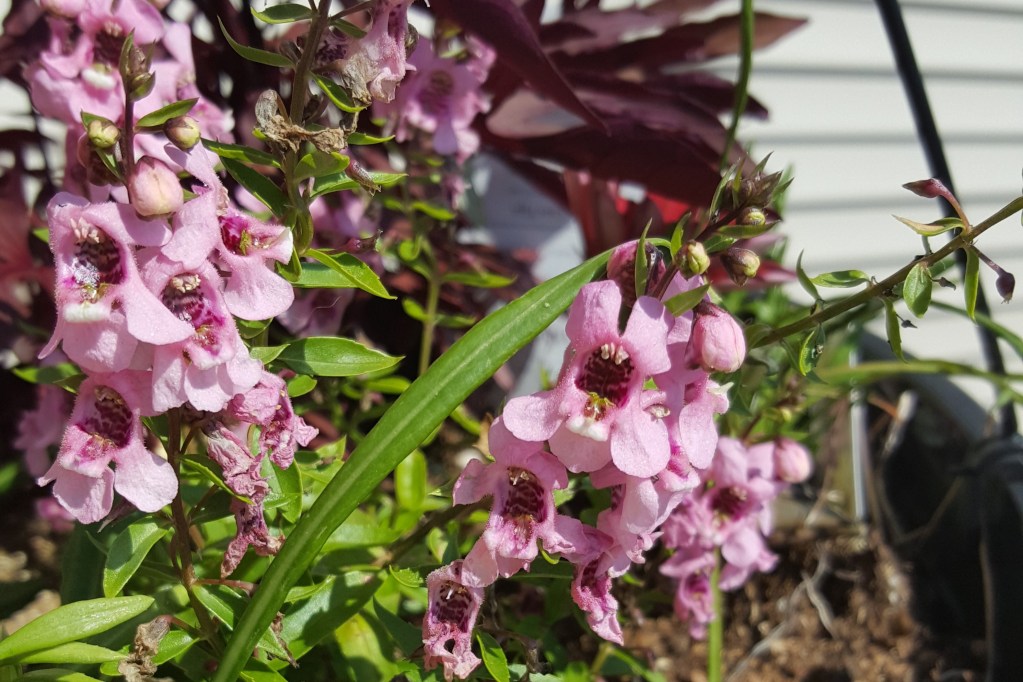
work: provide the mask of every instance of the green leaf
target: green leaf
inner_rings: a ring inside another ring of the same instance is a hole
[[[603,270],[607,257],[606,252],[559,276],[547,281],[488,316],[459,339],[443,354],[401,395],[358,445],[343,467],[344,474],[333,477],[313,505],[306,511],[260,582],[248,609],[239,622],[220,660],[214,682],[233,682],[249,657],[258,638],[273,619],[288,590],[316,558],[319,550],[337,527],[370,495],[399,462],[417,447],[465,398],[566,309],[582,286]]]
[[[901,322],[895,310],[893,302],[887,298],[883,300],[885,308],[886,330],[889,344],[893,352],[898,359],[905,361],[902,349],[901,334]]]
[[[330,23],[331,26],[354,38],[359,39],[364,38],[367,32],[363,29],[342,18],[333,18]]]
[[[228,173],[272,211],[275,216],[282,217],[286,214],[287,199],[275,183],[264,175],[234,159],[221,157],[223,163]]]
[[[338,191],[351,190],[360,187],[359,183],[342,173],[319,177],[314,180],[311,198]],[[373,171],[369,171],[368,174],[371,180],[380,187],[387,187],[395,185],[407,176],[402,173],[389,173]]]
[[[263,333],[273,320],[271,319],[251,321],[237,319],[236,323],[240,336],[246,340],[251,340]]]
[[[465,328],[470,327],[477,321],[474,317],[465,315],[437,314],[435,316],[434,323],[439,326],[447,328]],[[418,302],[410,298],[402,298],[402,305],[404,312],[411,318],[424,323],[428,317],[427,313]]]
[[[382,582],[379,576],[370,576],[363,572],[349,572],[332,583],[329,589],[320,591],[306,601],[289,608],[284,620],[282,635],[289,644],[289,649],[296,658],[301,658],[325,637],[330,636],[335,629],[359,612],[378,590]],[[246,614],[238,626],[244,626]],[[232,675],[226,678],[232,681],[236,678]],[[238,665],[244,664],[244,659]]]
[[[345,253],[331,255],[316,249],[309,249],[305,254],[316,260],[321,267],[311,264],[305,266],[295,286],[306,288],[358,288],[381,298],[395,299],[382,284],[378,275],[365,263],[351,254]]]
[[[407,658],[423,645],[423,636],[422,629],[414,626],[402,619],[382,605],[374,598],[370,603],[374,614],[386,630],[390,637]]]
[[[298,375],[288,381],[287,385],[288,397],[295,398],[307,394],[313,390],[317,384],[317,380],[312,377],[304,375]]]
[[[850,288],[861,284],[870,282],[870,276],[859,270],[843,270],[824,273],[815,277],[811,280],[814,284],[825,287],[834,288]]]
[[[501,288],[510,285],[515,281],[515,277],[507,277],[487,272],[478,272],[459,271],[455,272],[448,272],[442,278],[444,282],[452,282],[459,283],[478,288]]]
[[[204,138],[202,142],[204,147],[216,154],[222,159],[242,160],[254,165],[266,165],[280,167],[279,161],[272,155],[264,151],[238,144],[225,143]]]
[[[300,468],[294,464],[285,469],[279,468],[268,459],[264,461],[263,470],[270,487],[270,492],[264,502],[264,509],[278,509],[287,521],[293,523],[297,521],[301,514],[302,506],[302,488]]]
[[[913,266],[904,282],[903,291],[903,297],[910,311],[919,318],[925,314],[930,304],[933,284],[929,270],[926,263],[920,262]]]
[[[958,218],[953,217],[947,218],[943,218],[928,224],[922,223],[898,216],[892,216],[909,227],[916,233],[929,237],[938,235],[951,230],[964,228],[963,222]]]
[[[646,250],[647,236],[653,220],[648,220],[640,237],[637,247],[634,271],[634,285],[637,298],[647,293],[648,275],[648,260]]]
[[[17,664],[74,664],[87,665],[122,660],[126,654],[100,646],[79,642],[69,642],[45,650],[33,652],[17,659]]]
[[[251,8],[252,15],[267,24],[283,24],[312,19],[314,15],[313,10],[307,5],[288,3],[289,4],[272,5],[261,11]]]
[[[323,93],[327,96],[330,101],[342,111],[350,113],[356,113],[366,108],[365,106],[356,104],[349,94],[342,86],[331,79],[317,74],[313,74],[313,80]]]
[[[138,569],[152,547],[167,534],[168,530],[149,518],[145,518],[132,524],[118,535],[111,544],[103,574],[103,589],[105,597],[113,597],[119,593]]]
[[[379,144],[390,141],[394,139],[394,135],[383,137],[374,136],[356,131],[351,133],[348,138],[348,143],[351,145],[368,145]]]
[[[709,283],[676,295],[668,299],[664,304],[667,309],[675,316],[681,315],[694,308],[703,300],[710,288]]]
[[[232,630],[238,616],[242,613],[246,606],[246,598],[224,586],[218,585],[197,585],[193,588],[197,598],[228,630]],[[287,660],[288,655],[275,635],[268,629],[262,633],[256,644],[270,654],[279,658]]]
[[[351,339],[331,337],[310,337],[293,342],[283,349],[276,357],[276,361],[284,364],[297,373],[318,376],[328,376],[337,377],[357,375],[389,368],[401,361],[402,357],[389,355],[367,347]]]
[[[823,342],[824,334],[823,327],[819,325],[808,333],[801,344],[798,359],[798,369],[803,376],[808,375],[814,368],[820,355]]]
[[[979,290],[979,269],[980,261],[976,250],[970,247],[966,247],[966,265],[964,279],[965,308],[971,320],[975,320],[977,299]]]
[[[61,644],[80,640],[105,631],[142,613],[154,603],[153,597],[140,595],[128,597],[92,599],[66,604],[33,620],[0,642],[0,664],[33,652],[49,649]]]
[[[66,362],[50,366],[24,365],[15,368],[11,371],[20,378],[31,383],[40,384],[55,384],[74,376],[80,375],[80,371],[75,365]]]
[[[218,16],[218,23],[223,34],[234,51],[244,58],[254,62],[280,68],[293,68],[294,66],[290,59],[278,53],[243,45],[235,41],[231,36],[224,25],[222,20]]]
[[[26,681],[39,682],[101,682],[98,679],[76,671],[56,668],[35,670],[23,674],[16,678],[16,682]]]
[[[395,493],[396,501],[400,508],[414,511],[422,509],[424,501],[428,492],[427,485],[427,467],[426,458],[420,450],[415,450],[406,457],[394,470]]]
[[[496,640],[490,634],[477,630],[476,634],[481,650],[483,663],[487,670],[496,682],[510,682],[510,677],[507,659],[502,649]]]
[[[199,98],[192,98],[190,99],[177,101],[162,107],[140,118],[136,124],[136,129],[155,128],[162,126],[168,120],[187,114],[194,106]]]
[[[260,361],[265,365],[267,365],[277,358],[287,347],[287,344],[275,346],[255,346],[250,349],[250,356]]]
[[[300,181],[329,174],[341,173],[350,165],[350,157],[339,152],[325,153],[319,150],[313,150],[302,157],[297,164],[294,176],[296,181]]]
[[[456,213],[442,206],[421,200],[416,200],[409,205],[411,209],[422,213],[438,221],[445,222],[453,220],[456,216]],[[398,201],[399,210],[403,203]]]
[[[798,280],[803,289],[813,297],[815,301],[821,300],[821,297],[812,281],[803,269],[801,263],[803,254],[802,251],[797,259],[796,270]]]

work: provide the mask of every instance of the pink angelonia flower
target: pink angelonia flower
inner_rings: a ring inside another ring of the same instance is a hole
[[[237,534],[230,542],[225,552],[221,567],[221,576],[225,577],[234,571],[250,547],[258,556],[273,556],[278,553],[285,539],[283,535],[271,535],[265,519],[262,499],[249,504],[236,499],[231,499],[231,509],[236,521]]]
[[[774,440],[773,461],[775,475],[781,481],[788,483],[797,483],[806,480],[813,471],[813,461],[807,449],[801,444],[789,438],[782,437]]]
[[[567,517],[560,527],[567,546],[562,555],[575,565],[575,569],[571,592],[574,602],[587,616],[587,622],[596,634],[609,641],[623,644],[623,635],[617,619],[618,603],[611,592],[612,580],[612,569],[616,558],[610,553],[616,542],[605,533],[576,519]]]
[[[238,420],[261,426],[259,445],[261,454],[268,456],[274,464],[283,469],[291,465],[298,446],[305,446],[317,435],[318,430],[308,424],[294,412],[285,382],[278,375],[263,371],[259,382],[253,389],[236,395],[228,405],[227,412]]]
[[[491,584],[498,576],[507,577],[530,565],[538,553],[537,540],[542,541],[549,552],[559,552],[565,545],[557,529],[559,516],[556,512],[552,490],[567,487],[567,471],[556,458],[533,443],[524,442],[514,437],[499,419],[490,427],[489,442],[495,461],[487,464],[475,459],[470,461],[454,486],[453,499],[454,504],[471,504],[489,495],[493,500],[491,514],[485,531],[464,560],[464,578],[468,583],[483,586]]]
[[[88,377],[81,385],[56,461],[39,481],[41,486],[54,480],[54,496],[81,523],[92,523],[105,517],[110,511],[115,490],[143,512],[155,512],[170,502],[177,491],[177,480],[170,464],[145,448],[141,416],[155,414],[148,400],[150,377],[144,372],[125,371],[114,374],[99,374]]]
[[[191,332],[187,338],[153,348],[153,402],[160,412],[189,402],[196,409],[212,412],[221,411],[235,395],[253,388],[261,378],[262,364],[250,357],[221,294],[222,280],[209,262],[191,270],[182,270],[179,264],[165,261],[157,254],[150,254],[149,260],[144,266],[144,277],[151,289],[159,292],[163,302],[181,322],[187,323]]]
[[[406,38],[408,34],[407,12],[412,0],[378,0],[372,12],[372,26],[362,38],[355,38],[336,30],[330,30],[324,36],[317,50],[314,65],[317,71],[333,71],[339,73],[342,84],[351,90],[354,100],[362,102],[376,101],[389,102],[394,99],[397,86],[405,76],[408,66],[406,60]]]
[[[645,296],[638,299],[629,317],[624,333],[618,327],[622,298],[619,287],[612,281],[600,281],[583,286],[569,313],[567,328],[570,343],[557,385],[553,390],[512,399],[505,408],[504,419],[509,430],[520,439],[537,442],[549,439],[552,451],[572,472],[593,471],[612,461],[622,472],[639,477],[654,476],[665,468],[670,454],[667,429],[656,407],[663,401],[663,394],[642,389],[649,376],[666,372],[671,364],[665,345],[672,318],[659,301]]]
[[[467,678],[481,661],[472,651],[472,634],[483,598],[483,588],[472,585],[465,580],[462,561],[457,561],[431,572],[426,579],[428,594],[428,610],[423,620],[424,664],[426,669],[431,670],[438,665],[443,665],[445,679],[449,682],[456,676],[461,679]]]
[[[716,618],[711,581],[711,577],[715,567],[715,560],[713,552],[704,551],[697,547],[680,549],[661,566],[660,572],[679,581],[674,600],[674,610],[679,619],[688,622],[690,635],[695,639],[705,639],[707,626]]]
[[[141,217],[148,218],[169,216],[181,208],[184,200],[183,190],[176,174],[163,162],[150,156],[144,156],[136,162],[132,173],[128,178],[126,183],[131,205]]]
[[[118,63],[124,39],[133,31],[135,44],[141,47],[160,41],[163,31],[163,20],[158,10],[144,0],[123,0],[115,4],[105,0],[85,0],[83,11],[74,17],[74,32],[70,23],[59,19],[50,19],[52,37],[50,49],[41,54],[39,61],[26,69],[26,78],[29,82],[34,106],[42,113],[71,125],[78,125],[83,111],[118,121],[123,115],[124,91],[118,71]]]
[[[275,272],[268,261],[289,262],[293,247],[292,233],[287,227],[259,221],[234,208],[213,167],[213,155],[198,145],[186,153],[169,145],[165,148],[168,156],[202,182],[206,187],[195,187],[197,197],[187,202],[174,217],[175,234],[161,252],[165,258],[179,263],[188,269],[194,269],[207,260],[211,252],[215,250],[218,264],[228,275],[223,297],[231,313],[243,319],[252,320],[269,319],[287,310],[295,299],[292,285]]]
[[[53,335],[39,355],[46,358],[63,340],[63,349],[70,359],[89,371],[116,371],[129,366],[139,341],[155,344],[175,343],[192,335],[192,327],[174,316],[143,283],[138,271],[133,246],[138,245],[160,245],[170,233],[165,223],[141,221],[129,206],[115,203],[91,204],[79,197],[61,192],[47,206],[51,249],[55,256],[57,322]]]
[[[410,138],[409,126],[433,134],[433,148],[439,154],[453,156],[462,162],[479,148],[479,137],[470,126],[478,114],[488,110],[490,106],[479,89],[485,80],[494,56],[493,51],[476,40],[469,45],[477,51],[469,60],[460,62],[453,58],[442,57],[436,54],[427,40],[419,42],[408,62],[416,68],[401,84],[392,103],[377,107],[383,114],[397,116],[396,137],[400,142]]]

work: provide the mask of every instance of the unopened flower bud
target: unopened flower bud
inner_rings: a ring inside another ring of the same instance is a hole
[[[743,210],[741,214],[738,222],[743,225],[749,225],[759,227],[765,225],[767,221],[767,217],[762,208],[750,206]]]
[[[996,279],[996,290],[1001,297],[1004,303],[1009,302],[1012,298],[1014,292],[1015,280],[1014,276],[1010,273],[1003,270]]]
[[[87,133],[89,141],[93,146],[99,149],[108,149],[114,146],[120,138],[120,130],[117,125],[108,119],[101,117],[90,119],[87,128]]]
[[[948,197],[950,193],[946,186],[940,180],[933,178],[902,184],[904,188],[919,196],[926,198]]]
[[[134,34],[132,33],[126,37],[122,47],[118,67],[126,91],[132,99],[137,100],[142,99],[151,92],[155,83],[155,77],[150,71],[151,60],[149,55],[134,44]]]
[[[759,173],[750,178],[746,178],[741,181],[738,200],[739,206],[766,206],[770,204],[774,193],[782,178],[781,171],[767,175]]]
[[[719,307],[707,301],[703,301],[695,307],[695,317],[690,340],[690,353],[692,360],[707,371],[733,372],[738,370],[745,358],[746,346],[742,328],[731,315]]]
[[[773,461],[776,478],[787,483],[797,483],[806,480],[811,474],[813,467],[813,463],[809,453],[803,445],[789,438],[781,437],[774,442]]]
[[[750,277],[756,277],[760,264],[760,259],[752,250],[732,246],[721,257],[722,262],[733,282],[740,286],[744,285]]]
[[[93,185],[100,186],[115,184],[119,182],[118,178],[112,173],[91,143],[88,133],[84,133],[78,138],[76,149],[76,156],[79,163],[84,169],[86,181]]]
[[[131,205],[141,217],[164,216],[175,212],[182,206],[184,199],[182,187],[176,174],[165,164],[161,161],[149,156],[143,156],[135,165],[133,172],[126,182]]]
[[[679,253],[681,257],[680,262],[680,270],[687,279],[705,273],[708,269],[710,265],[710,259],[703,244],[694,240],[690,240],[685,243]]]
[[[163,131],[169,140],[178,148],[184,151],[189,150],[195,146],[201,138],[201,131],[198,122],[192,117],[187,115],[170,119],[164,125]]]
[[[628,306],[633,305],[637,298],[635,276],[635,270],[637,262],[638,241],[631,241],[616,247],[609,258],[607,269],[608,279],[615,281],[622,292],[623,303]],[[651,289],[665,272],[666,268],[660,251],[650,244],[646,244],[647,282],[647,292]]]

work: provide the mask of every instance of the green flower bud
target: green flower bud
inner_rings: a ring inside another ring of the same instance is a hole
[[[694,240],[690,240],[684,244],[679,253],[680,259],[680,270],[686,278],[704,274],[710,266],[710,259],[703,244]]]
[[[99,149],[108,149],[117,144],[120,136],[120,130],[117,125],[108,119],[102,117],[98,117],[90,120],[87,126],[87,133],[90,144]]]
[[[168,139],[178,148],[184,151],[189,150],[195,146],[201,138],[201,132],[198,122],[192,117],[187,115],[170,119],[164,125],[163,130]]]

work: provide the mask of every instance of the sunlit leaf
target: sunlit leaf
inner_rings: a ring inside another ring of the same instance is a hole
[[[272,5],[261,11],[251,8],[253,16],[268,24],[282,24],[311,19],[314,15],[313,10],[307,5],[291,3],[286,4]]]
[[[384,286],[379,277],[367,264],[351,254],[345,253],[331,255],[316,249],[309,249],[305,254],[318,262],[303,265],[302,273],[294,286],[305,288],[358,288],[381,298],[394,299]]]
[[[229,174],[273,212],[275,216],[280,217],[284,216],[286,212],[287,200],[284,194],[273,181],[257,171],[245,165],[237,160],[225,157],[220,157]]]
[[[498,642],[489,634],[478,629],[476,635],[480,645],[483,663],[487,670],[496,682],[510,682],[510,675],[506,656]]]
[[[284,364],[297,373],[315,376],[352,376],[389,368],[400,362],[402,358],[371,349],[358,342],[351,339],[332,337],[309,337],[292,342],[277,355],[275,361]]]
[[[909,227],[915,232],[924,236],[935,236],[954,229],[962,229],[964,226],[961,220],[957,218],[943,218],[931,223],[923,223],[898,216],[893,216],[898,220]]]
[[[103,590],[106,597],[116,596],[140,567],[147,554],[156,543],[167,534],[168,530],[149,518],[145,518],[130,525],[115,537],[110,546],[103,575]]]
[[[796,271],[798,280],[803,289],[814,298],[814,301],[821,300],[821,297],[812,280],[811,280],[803,269],[801,263],[803,254],[801,251],[796,264]]]
[[[812,278],[811,281],[818,286],[833,288],[848,288],[870,282],[870,276],[859,270],[843,270],[824,273]]]
[[[198,97],[189,99],[177,101],[162,107],[140,118],[136,124],[136,129],[155,128],[161,126],[169,120],[187,114],[194,106],[198,100]]]
[[[886,331],[889,344],[895,356],[901,360],[905,360],[902,349],[900,320],[894,308],[894,304],[891,300],[885,299],[883,301],[885,307]]]
[[[241,56],[251,61],[262,64],[282,68],[291,68],[295,66],[288,58],[281,54],[261,49],[243,45],[235,41],[231,36],[224,25],[222,20],[218,16],[218,23],[223,34],[234,51]]]
[[[667,309],[676,317],[685,313],[694,308],[703,300],[710,288],[710,284],[705,284],[693,289],[680,293],[668,299],[664,304]]]
[[[221,142],[203,138],[203,146],[223,159],[228,159],[242,160],[254,165],[266,165],[279,167],[279,162],[274,156],[264,151],[242,145]]]
[[[966,247],[966,263],[964,279],[964,285],[965,307],[970,319],[975,319],[976,310],[976,306],[979,290],[979,268],[980,262],[978,254],[974,248]]]
[[[925,314],[930,304],[933,284],[927,264],[921,261],[912,267],[903,285],[903,297],[910,311],[918,318]]]

